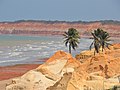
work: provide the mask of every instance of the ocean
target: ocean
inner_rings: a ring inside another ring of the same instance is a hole
[[[7,35],[0,35],[0,66],[4,66],[20,64],[33,64],[37,63],[41,64],[43,63],[43,59],[48,58],[53,55],[56,51],[61,50],[66,51],[64,52],[68,52],[68,47],[65,46],[63,42],[63,38],[65,37],[61,36],[29,36]],[[92,41],[92,39],[81,38],[80,41],[79,47],[75,50],[77,51],[72,50],[72,55],[74,56],[84,50],[88,50],[90,45]]]

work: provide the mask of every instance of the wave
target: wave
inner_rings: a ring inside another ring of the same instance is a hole
[[[43,48],[39,47],[35,48],[31,47],[26,50],[41,50]]]
[[[47,44],[47,42],[41,42],[41,44]]]
[[[56,41],[51,41],[51,43],[54,43]]]
[[[10,55],[11,57],[20,55],[21,54],[23,53],[21,52],[12,52]]]
[[[49,45],[50,45],[54,44],[51,42],[46,43]]]
[[[47,52],[42,52],[43,57],[44,56],[48,56],[50,54]]]
[[[47,49],[51,47],[46,46],[39,46],[42,48],[46,48]]]
[[[0,51],[0,54],[4,52],[2,51]]]
[[[9,52],[11,53],[3,54],[4,56],[4,58],[8,58],[18,56],[22,54],[22,52]]]
[[[0,65],[2,63],[11,62],[15,62],[27,60],[29,57],[24,57],[26,58],[22,58],[17,60],[8,60],[0,61]]]

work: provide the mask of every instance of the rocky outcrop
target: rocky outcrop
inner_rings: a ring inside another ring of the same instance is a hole
[[[6,90],[107,90],[111,88],[115,85],[119,86],[120,85],[119,81],[120,82],[119,78],[120,76],[120,44],[116,44],[110,47],[111,48],[110,50],[106,49],[106,51],[102,53],[98,54],[95,55],[83,60],[82,63],[74,58],[69,54],[62,51],[59,51],[57,52],[49,59],[43,64],[41,65],[37,68],[28,72],[22,76],[17,79],[13,79],[12,83],[6,87]],[[88,55],[90,55],[90,51],[89,54],[88,53],[88,51],[85,51],[81,54]]]
[[[57,21],[59,22],[52,21],[48,22],[50,21],[38,21],[40,22],[34,21],[22,21],[18,22],[6,22],[0,23],[0,33],[3,34],[23,34],[27,35],[25,34],[38,35],[62,35],[64,32],[65,31],[72,27],[72,28],[76,28],[81,34],[83,36],[89,37],[91,35],[90,31],[98,28],[101,28],[105,30],[110,33],[111,36],[118,37],[120,36],[120,24],[114,23],[108,23],[110,22],[104,23],[100,21],[95,22],[91,22],[87,23],[89,22],[84,23],[80,22],[63,22]]]
[[[25,90],[44,90],[49,89],[48,87],[55,85],[56,85],[56,83],[64,79],[61,79],[64,77],[66,73],[70,73],[74,72],[75,68],[79,67],[80,66],[80,62],[79,62],[69,54],[62,51],[59,51],[55,53],[51,58],[47,60],[47,62],[42,65],[41,65],[37,68],[34,70],[32,70],[28,72],[19,78],[17,79],[13,79],[13,83],[5,88],[7,89],[5,90],[22,90],[20,89]],[[69,78],[68,79],[69,81]]]
[[[82,63],[83,66],[81,66],[86,68],[84,68],[86,72],[91,73],[95,72],[102,71],[102,75],[105,77],[111,77],[119,73],[120,73],[120,66],[119,68],[120,64],[120,44],[113,44],[115,45],[108,47],[111,49],[109,50],[110,49],[105,49],[105,50],[104,52],[100,51],[100,53],[95,55],[94,57],[94,49],[93,49],[90,51],[84,51],[77,55],[76,58],[77,59],[81,61],[82,61],[83,65]],[[83,57],[84,55],[84,58],[81,59],[81,57]]]
[[[69,82],[68,81],[68,86],[66,90],[105,90],[109,89],[115,85],[116,85],[120,86],[119,80],[120,74],[120,44],[116,44],[118,45],[114,45],[110,47],[112,49],[110,50],[106,49],[106,52],[98,54],[95,55],[83,60],[83,63],[82,61],[81,66],[76,69],[72,74],[72,76]],[[93,53],[92,52],[88,54],[88,51],[84,51],[84,55],[91,55],[89,54],[93,55]],[[85,73],[82,73],[83,72]]]
[[[65,73],[61,79],[52,86],[49,87],[45,90],[67,90],[69,80],[71,79],[72,75],[72,73]]]

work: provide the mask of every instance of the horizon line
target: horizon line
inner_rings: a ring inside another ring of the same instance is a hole
[[[0,21],[0,23],[11,22],[11,23],[14,22],[12,23],[17,22],[28,22],[32,21],[37,22],[67,22],[65,23],[69,22],[73,23],[71,22],[82,22],[80,23],[84,22],[83,23],[96,22],[101,22],[107,21],[111,22],[109,21],[114,22],[120,22],[120,20],[114,20],[110,19],[98,20],[89,20],[91,21],[84,20],[86,21],[82,20],[72,20],[74,21],[70,20],[46,20],[40,19],[42,20],[38,19],[39,20],[35,19],[20,19],[16,20],[10,20]]]

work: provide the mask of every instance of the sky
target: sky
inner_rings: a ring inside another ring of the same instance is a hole
[[[120,21],[120,0],[0,0],[0,22],[3,21],[8,21],[25,20],[50,20],[55,21],[53,20],[68,21],[88,21],[105,20],[115,20]]]

